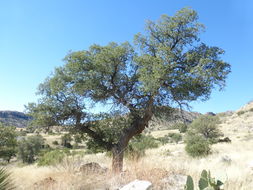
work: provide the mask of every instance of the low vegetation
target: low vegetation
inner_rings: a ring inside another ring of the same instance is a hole
[[[10,190],[14,189],[14,186],[11,178],[10,177],[10,173],[4,168],[0,168],[0,190]]]
[[[211,144],[217,143],[220,136],[221,138],[222,134],[219,128],[218,127],[219,122],[220,124],[219,118],[215,116],[203,115],[198,118],[192,122],[186,135],[185,141],[186,145],[185,149],[188,154],[193,157],[202,157],[207,155],[211,153]]]
[[[211,171],[207,172],[206,170],[203,170],[202,172],[199,180],[198,183],[199,190],[222,190],[221,187],[223,184],[224,183],[219,180],[216,181],[215,178],[212,178],[210,172]],[[194,190],[194,184],[193,180],[191,176],[189,176],[188,175],[187,180],[184,190]]]

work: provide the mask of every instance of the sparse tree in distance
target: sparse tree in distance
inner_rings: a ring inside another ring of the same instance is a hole
[[[39,86],[39,93],[41,97],[37,104],[32,103],[27,106],[27,112],[31,114],[35,120],[39,119],[41,126],[45,126],[43,122],[50,121],[50,125],[59,125],[68,126],[73,131],[87,135],[86,138],[93,142],[99,147],[107,151],[112,151],[112,168],[114,172],[121,172],[123,165],[124,151],[132,138],[141,133],[147,127],[154,113],[155,108],[161,106],[172,107],[186,105],[191,101],[208,99],[214,87],[224,88],[226,77],[230,71],[230,65],[222,60],[220,56],[225,52],[221,48],[209,46],[200,41],[199,35],[205,27],[198,22],[198,15],[193,9],[183,8],[173,16],[162,15],[157,22],[148,21],[144,34],[139,33],[134,37],[134,46],[127,42],[120,44],[112,42],[105,46],[93,45],[87,50],[72,52],[65,57],[65,65],[59,68]],[[105,113],[96,114],[88,109],[91,105],[98,109],[112,107]]]
[[[15,156],[17,148],[17,134],[15,130],[15,127],[5,126],[3,126],[0,122],[0,158],[2,158],[8,162],[9,162],[12,157]]]
[[[23,163],[27,163],[30,164],[34,162],[35,161],[35,157],[39,154],[40,150],[42,149],[44,144],[44,140],[42,136],[40,135],[36,135],[34,136],[29,136],[25,138],[23,138],[19,141],[18,146],[18,155],[23,162]]]

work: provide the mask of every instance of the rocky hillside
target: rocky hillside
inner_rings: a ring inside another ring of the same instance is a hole
[[[22,112],[12,111],[0,111],[0,123],[3,123],[4,125],[20,127],[20,128],[25,127],[27,126],[28,122],[31,118],[23,113]]]
[[[182,122],[189,123],[190,123],[202,114],[198,113],[199,112],[192,112],[178,109],[168,110],[161,109],[156,112],[154,118],[153,116],[151,123],[150,121],[148,131],[162,130],[166,130],[171,128],[174,124]]]

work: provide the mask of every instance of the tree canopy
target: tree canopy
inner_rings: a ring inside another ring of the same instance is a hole
[[[123,153],[130,139],[134,136],[141,133],[148,125],[157,107],[163,106],[171,108],[180,105],[187,105],[190,101],[201,100],[207,100],[210,96],[212,89],[216,87],[222,89],[225,84],[225,80],[230,70],[230,65],[221,59],[221,55],[225,52],[220,48],[207,45],[199,39],[199,34],[204,31],[204,26],[198,22],[198,15],[193,9],[183,8],[173,16],[162,15],[157,22],[147,21],[145,33],[138,33],[134,38],[134,43],[126,42],[121,44],[112,42],[104,46],[94,44],[87,50],[71,52],[64,59],[65,65],[55,69],[54,73],[45,80],[39,87],[38,93],[41,97],[37,103],[32,103],[27,106],[27,110],[35,119],[40,126],[49,126],[58,124],[67,126],[86,135],[106,150],[113,152],[113,168],[118,171],[122,169]],[[91,104],[98,109],[102,105],[111,106],[111,112],[95,114],[89,110]]]

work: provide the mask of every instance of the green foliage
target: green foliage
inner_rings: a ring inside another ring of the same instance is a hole
[[[130,137],[140,134],[144,130],[154,113],[154,108],[158,106],[169,106],[199,100],[205,100],[209,98],[213,88],[217,86],[221,89],[225,86],[225,80],[230,70],[230,65],[222,60],[221,55],[225,53],[222,49],[204,44],[199,38],[199,34],[203,31],[204,27],[198,20],[197,11],[185,8],[180,10],[173,16],[162,15],[157,22],[149,21],[144,33],[138,33],[135,37],[133,45],[128,42],[119,44],[114,42],[104,46],[94,44],[87,50],[71,52],[64,59],[65,65],[55,69],[55,72],[40,85],[38,93],[41,97],[37,103],[30,103],[26,108],[28,113],[34,118],[33,125],[48,129],[54,125],[73,127],[75,133],[86,133],[88,147],[109,151],[114,147],[122,148],[126,147]],[[109,105],[113,113],[107,113],[100,117],[93,113],[91,109],[87,109],[85,104],[94,106]],[[123,146],[120,142],[125,142]]]
[[[15,130],[15,127],[4,126],[0,124],[0,158],[2,158],[8,162],[9,162],[12,157],[15,156],[16,152],[17,142],[16,137],[17,139],[17,134]]]
[[[182,135],[177,133],[168,133],[170,134],[163,136],[165,137],[160,137],[156,139],[161,142],[163,145],[169,143],[173,143],[173,142],[177,143],[182,140]]]
[[[137,160],[145,155],[145,150],[152,148],[157,148],[159,145],[154,137],[145,135],[138,135],[130,141],[128,146],[125,152],[126,157],[129,159],[133,160]]]
[[[184,188],[184,190],[194,190],[194,184],[193,180],[191,176],[187,176],[187,179],[186,184]]]
[[[0,168],[0,190],[10,190],[14,189],[14,186],[10,177],[10,173],[4,168]]]
[[[43,155],[43,156],[38,159],[38,166],[55,165],[61,162],[65,156],[69,155],[70,153],[71,152],[64,150],[66,151],[62,150],[54,150],[49,152],[48,152]]]
[[[18,136],[26,136],[27,135],[27,131],[26,130],[22,130],[22,129],[18,132]]]
[[[35,157],[39,154],[40,150],[43,148],[44,144],[44,140],[42,136],[38,135],[34,136],[28,136],[27,138],[23,138],[19,141],[18,146],[18,155],[23,162],[23,163],[27,163],[30,164],[34,162],[35,161]]]
[[[253,108],[250,108],[249,111],[252,112],[253,112]]]
[[[178,122],[180,123],[176,123],[170,128],[174,129],[178,129],[180,132],[181,133],[185,133],[187,131],[188,125],[182,122]]]
[[[203,136],[197,135],[188,135],[186,139],[186,144],[185,149],[188,154],[193,157],[202,157],[207,155],[210,154],[211,151],[210,144]]]
[[[67,148],[72,148],[71,141],[72,141],[72,137],[71,134],[67,133],[69,134],[63,134],[65,135],[61,136],[61,145]]]
[[[219,119],[219,118],[215,116],[203,115],[205,116],[201,116],[195,120],[190,124],[189,129],[188,136],[192,134],[197,134],[201,135],[211,143],[216,143],[219,137],[223,136],[222,135],[221,131],[218,129]]]
[[[242,111],[244,110],[237,112],[237,115],[240,116],[244,114],[245,112],[246,114],[246,111]]]
[[[54,145],[59,145],[59,144],[57,140],[56,140],[51,143]]]
[[[206,170],[203,170],[201,174],[201,176],[198,183],[199,190],[221,190],[221,186],[224,184],[219,180],[216,181],[215,178],[212,178],[210,172],[211,171],[207,172]],[[184,190],[194,190],[194,186],[193,181],[191,176],[189,176],[188,175],[187,180]]]

